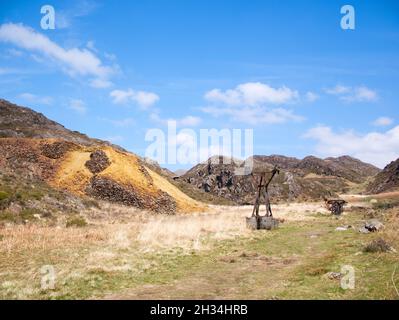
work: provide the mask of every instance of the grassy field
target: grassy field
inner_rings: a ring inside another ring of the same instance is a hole
[[[89,223],[70,227],[49,227],[32,224],[24,225],[8,225],[0,229],[0,299],[177,299],[181,298],[204,299],[398,299],[399,271],[394,269],[399,265],[399,257],[397,252],[365,252],[364,247],[375,238],[382,238],[399,250],[398,230],[399,224],[396,202],[390,198],[376,200],[370,197],[354,199],[345,214],[339,219],[330,216],[320,203],[296,204],[282,204],[275,206],[275,216],[285,220],[278,229],[271,231],[251,231],[246,229],[244,217],[250,215],[251,207],[233,207],[211,206],[210,212],[191,215],[157,216],[113,205],[101,209],[93,208],[85,219]],[[340,272],[343,265],[353,266],[355,273],[355,289],[342,290],[339,279],[329,279],[328,272]],[[370,217],[376,217],[385,223],[386,227],[381,233],[361,234],[356,229]],[[42,286],[43,278],[48,275],[49,266],[55,272],[54,287]],[[344,231],[336,231],[337,226],[350,225],[354,227]]]

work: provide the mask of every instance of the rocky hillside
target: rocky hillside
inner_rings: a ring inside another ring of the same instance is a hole
[[[374,194],[383,192],[394,191],[399,190],[399,159],[392,162],[383,169],[367,187],[367,193]]]
[[[332,197],[345,192],[358,183],[363,183],[370,177],[378,173],[379,169],[369,164],[364,163],[359,160],[346,156],[335,158],[320,159],[312,156],[307,157],[302,160],[296,158],[277,155],[265,156],[255,155],[253,159],[255,171],[264,170],[270,170],[277,165],[281,170],[279,175],[275,177],[269,188],[271,197],[275,200],[291,200],[296,199],[301,200],[320,199],[326,197]],[[205,162],[197,165],[183,175],[180,179],[208,193],[231,200],[239,204],[252,203],[256,192],[257,183],[253,175],[235,175],[235,169],[243,165],[243,162],[223,157],[214,157]]]
[[[301,160],[293,157],[288,157],[279,155],[263,156],[258,155],[253,157],[255,161],[269,164],[273,166],[277,166],[282,169],[293,171],[301,176],[311,173],[326,176],[331,176],[340,177],[356,183],[362,183],[369,177],[376,175],[381,170],[376,167],[349,156],[343,156],[335,158],[331,157],[325,159],[321,159],[313,156],[308,156]]]
[[[55,190],[63,190],[80,197],[89,197],[136,207],[160,213],[173,213],[179,211],[188,212],[202,210],[203,205],[189,197],[172,184],[160,174],[150,165],[134,154],[127,152],[104,141],[92,139],[80,133],[71,131],[28,108],[23,108],[1,100],[0,105],[0,171],[19,176],[21,180],[32,179],[36,181],[41,181]]]

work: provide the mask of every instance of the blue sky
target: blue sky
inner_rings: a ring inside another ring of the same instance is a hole
[[[150,128],[166,129],[166,120],[177,120],[178,129],[190,128],[198,132],[203,128],[252,128],[254,132],[254,154],[282,154],[301,158],[311,154],[322,157],[348,154],[382,167],[399,157],[399,1],[255,1],[226,0],[108,1],[0,1],[0,97],[34,109],[72,129],[95,137],[110,140],[142,156],[150,143],[144,139]],[[355,8],[356,30],[344,30],[340,27],[341,7],[348,3]],[[40,9],[45,3],[54,6],[56,29],[44,31],[40,25],[41,17]],[[172,169],[191,166],[166,163]]]

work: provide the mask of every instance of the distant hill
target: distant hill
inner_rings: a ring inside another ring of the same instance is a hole
[[[337,194],[346,192],[355,185],[362,183],[379,172],[380,170],[374,166],[348,156],[333,158],[321,159],[313,156],[309,156],[301,160],[296,158],[279,155],[264,156],[256,154],[253,158],[254,168],[260,168],[271,171],[274,166],[278,166],[281,170],[280,174],[276,176],[269,188],[270,194],[275,200],[314,200],[329,197],[337,196]],[[236,168],[242,167],[242,161],[232,160],[225,157],[219,157],[220,161],[215,163],[216,156],[207,161],[195,166],[184,174],[181,178],[186,182],[208,193],[231,200],[239,204],[252,203],[256,193],[257,183],[252,175],[239,176],[234,173]]]
[[[114,202],[162,213],[173,213],[179,211],[188,212],[202,210],[203,205],[187,196],[165,178],[168,173],[154,163],[148,163],[139,157],[105,141],[94,139],[75,131],[71,131],[59,124],[28,108],[18,106],[0,99],[0,167],[2,172],[7,172],[20,178],[21,182],[25,179],[34,179],[45,183],[52,188],[67,191],[75,195],[95,198],[107,201]]]
[[[392,162],[385,167],[375,178],[367,187],[367,193],[374,194],[383,192],[394,191],[399,190],[399,159]]]
[[[340,177],[356,183],[360,183],[364,182],[366,178],[376,175],[381,170],[376,167],[349,156],[343,156],[336,158],[329,157],[331,158],[322,159],[312,156],[308,156],[299,162],[294,168],[299,169],[306,173],[313,173],[321,175]]]

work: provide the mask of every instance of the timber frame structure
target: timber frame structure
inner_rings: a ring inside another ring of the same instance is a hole
[[[252,213],[252,217],[259,217],[260,203],[262,195],[263,195],[265,203],[266,209],[266,217],[271,217],[273,216],[271,208],[269,195],[268,192],[268,187],[272,180],[277,173],[278,175],[280,171],[277,167],[273,167],[275,168],[270,172],[263,171],[263,172],[253,174],[253,176],[257,175],[260,176],[259,180],[257,187],[257,193],[255,202],[254,207]],[[271,173],[270,179],[266,180],[266,174],[269,174],[267,173]]]

